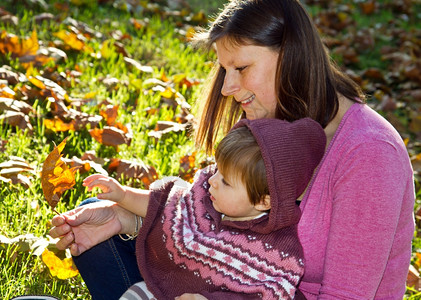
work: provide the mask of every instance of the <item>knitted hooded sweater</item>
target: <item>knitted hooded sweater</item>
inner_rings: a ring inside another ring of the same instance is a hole
[[[295,149],[290,153],[284,149],[271,146],[272,142],[263,140],[257,142],[268,144],[267,149],[262,152],[268,176],[268,182],[272,207],[269,213],[249,221],[233,221],[223,220],[220,213],[215,210],[210,199],[208,179],[216,172],[216,166],[210,166],[198,172],[191,186],[180,180],[156,183],[151,191],[147,214],[136,241],[136,251],[139,268],[149,290],[158,299],[172,299],[185,293],[198,293],[210,299],[293,299],[297,286],[304,272],[303,252],[297,236],[297,225],[300,215],[300,210],[295,204],[295,199],[304,189],[323,154],[325,142],[323,130],[317,127],[316,134],[311,134],[311,139],[317,141],[316,154],[311,153],[314,158],[309,167],[301,172],[300,188],[290,182],[292,176],[282,172],[272,166],[272,161],[279,163],[279,158],[274,151],[291,156]],[[254,127],[249,128],[257,138],[260,129],[267,130],[264,123],[262,128]],[[247,120],[237,126],[248,126]],[[290,172],[291,168],[281,168],[286,172]],[[305,138],[306,143],[312,142]],[[278,140],[276,144],[283,143]]]

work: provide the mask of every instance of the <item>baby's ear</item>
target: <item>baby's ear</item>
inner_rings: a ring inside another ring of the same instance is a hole
[[[260,211],[266,211],[270,209],[271,209],[270,195],[265,195],[265,196],[261,201],[261,202],[255,205],[255,208]]]

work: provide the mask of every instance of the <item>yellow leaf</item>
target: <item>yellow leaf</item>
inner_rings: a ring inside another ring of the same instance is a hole
[[[89,93],[85,94],[83,98],[86,99],[90,99],[95,98],[95,97],[97,93],[96,91],[91,91],[93,92],[87,92]]]
[[[104,59],[108,59],[109,58],[115,53],[115,49],[113,41],[109,40],[105,40],[102,44],[101,51],[101,55]]]
[[[31,36],[31,37],[25,40],[22,40],[21,43],[21,49],[19,55],[19,56],[28,55],[36,55],[36,54],[39,49],[39,45],[36,31],[34,29]]]
[[[80,40],[78,36],[75,33],[69,32],[65,30],[62,30],[53,34],[60,39],[67,45],[73,49],[80,51],[84,49],[85,45],[84,41]]]
[[[162,93],[161,91],[161,96],[165,98],[172,99],[174,96],[175,98],[175,92],[171,87],[167,87]]]
[[[46,248],[42,254],[42,261],[46,264],[50,271],[52,276],[58,277],[60,279],[66,279],[71,278],[78,275],[79,272],[73,262],[72,258],[65,258],[62,260],[55,255],[54,252],[50,251]]]

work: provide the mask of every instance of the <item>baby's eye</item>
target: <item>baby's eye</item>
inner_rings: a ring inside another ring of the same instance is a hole
[[[221,180],[224,185],[229,186],[231,185],[227,182],[226,181],[223,177]]]

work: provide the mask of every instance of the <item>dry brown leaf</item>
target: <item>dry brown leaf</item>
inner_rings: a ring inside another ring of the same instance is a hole
[[[0,79],[4,79],[7,80],[8,84],[11,85],[16,85],[16,84],[25,80],[26,80],[26,78],[23,74],[13,70],[10,66],[6,65],[2,65],[4,66],[0,67]]]
[[[366,1],[364,2],[360,2],[359,4],[362,11],[364,15],[369,15],[373,14],[376,10],[376,2],[374,1]]]
[[[0,83],[0,96],[2,97],[14,99],[16,95],[16,92],[14,91],[6,85]]]
[[[156,125],[155,130],[148,133],[148,136],[152,137],[156,139],[159,139],[164,135],[171,132],[176,132],[185,131],[188,125],[189,124],[182,124],[174,122],[168,121],[158,121]]]
[[[89,130],[90,135],[96,140],[100,143],[107,146],[112,146],[117,147],[118,145],[125,144],[130,145],[132,139],[131,135],[116,127],[112,126],[106,126],[102,129],[98,128],[95,128],[91,130]]]
[[[190,155],[186,155],[181,158],[180,161],[180,166],[179,175],[182,179],[187,181],[189,182],[193,182],[193,179],[195,174],[197,170],[195,167],[196,157],[196,152],[195,152]]]
[[[21,113],[27,114],[33,111],[33,107],[26,103],[27,102],[17,100],[10,98],[0,97],[0,111],[10,110],[18,112],[23,112]]]
[[[8,142],[4,140],[3,141],[0,137],[0,151],[4,152],[6,148],[6,146]]]
[[[149,185],[158,178],[158,176],[155,168],[151,166],[148,166],[142,162],[136,162],[127,160],[119,159],[112,159],[112,160],[108,168],[109,172],[116,172],[118,178],[132,179],[136,179],[140,180],[144,184],[146,188],[149,188]]]
[[[26,187],[28,187],[31,185],[32,175],[36,175],[34,169],[22,158],[14,156],[11,156],[9,161],[7,161],[0,163],[0,181],[6,182],[14,184],[21,184]]]
[[[11,111],[12,110],[7,110],[1,115],[0,116],[0,122],[4,122],[12,126],[16,126],[22,129],[23,130],[27,129],[31,132],[33,131],[33,127],[30,122],[28,115],[25,114],[21,112]]]
[[[414,266],[410,265],[407,277],[406,285],[412,287],[417,290],[421,287],[420,276],[419,272]]]
[[[118,115],[118,111],[119,105],[107,105],[105,109],[100,111],[100,115],[105,119],[108,126],[111,126],[115,124]]]
[[[44,195],[46,200],[53,210],[55,212],[55,208],[60,200],[63,192],[73,187],[75,183],[75,173],[77,168],[73,168],[69,169],[65,162],[61,160],[62,155],[61,154],[66,144],[67,138],[58,145],[54,147],[53,151],[49,154],[43,164],[41,176],[41,182]]]
[[[102,165],[91,160],[82,159],[75,157],[70,158],[72,159],[68,159],[62,158],[62,160],[72,167],[77,167],[80,173],[89,172],[91,168],[95,170],[95,172],[105,175],[108,175],[108,173],[102,166]]]

